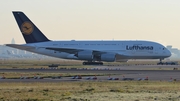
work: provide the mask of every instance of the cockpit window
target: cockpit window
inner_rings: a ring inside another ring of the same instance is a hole
[[[162,49],[165,50],[165,48]]]

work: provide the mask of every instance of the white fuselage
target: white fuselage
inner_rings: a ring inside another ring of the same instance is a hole
[[[64,51],[60,51],[45,49],[49,47],[54,48],[64,48],[71,49],[86,50],[90,50],[103,52],[110,53],[115,53],[116,55],[116,61],[122,61],[128,59],[163,59],[167,57],[171,56],[171,53],[162,45],[158,43],[149,41],[47,41],[49,42],[44,42],[28,44],[23,44],[26,46],[32,46],[36,48],[29,50],[30,49],[26,50],[29,51],[41,54],[59,58],[67,59],[71,59],[82,60],[77,58],[79,57],[73,56],[75,55]]]

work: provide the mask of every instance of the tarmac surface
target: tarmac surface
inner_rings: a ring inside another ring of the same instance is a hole
[[[0,79],[0,82],[64,82],[89,81],[106,81],[110,79],[110,78],[112,79],[118,78],[119,81],[129,80],[138,81],[142,80],[159,81],[180,81],[180,70],[173,70],[173,68],[178,68],[180,67],[179,65],[177,66],[152,66],[152,68],[157,68],[156,70],[146,70],[146,68],[149,69],[149,67],[151,68],[151,66],[119,66],[115,67],[108,66],[108,69],[106,66],[102,66],[89,69],[48,69],[0,69],[0,72],[20,72],[25,73],[32,72],[55,73],[74,73],[78,75],[86,73],[92,73],[97,75],[100,74],[110,74],[110,77],[108,76],[96,76],[97,79],[93,79],[94,76],[82,76],[82,79],[76,79],[78,78],[72,79],[72,77],[66,77],[51,79],[53,78],[35,79],[32,78],[28,79]],[[163,70],[159,69],[158,71],[158,67],[159,68],[165,68],[170,70]],[[143,68],[143,70],[140,69]]]

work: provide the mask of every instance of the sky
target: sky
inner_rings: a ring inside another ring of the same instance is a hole
[[[24,44],[25,42],[14,18],[11,11],[21,11],[25,13],[31,20],[49,39],[54,40],[143,40],[154,41],[160,43],[164,45],[171,45],[176,48],[180,48],[180,0],[0,0],[0,44],[9,44],[13,37],[17,44]]]

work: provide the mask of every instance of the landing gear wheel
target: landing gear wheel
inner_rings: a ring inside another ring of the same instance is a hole
[[[81,64],[86,65],[103,65],[103,63],[101,62],[84,62]]]
[[[163,59],[161,57],[160,62],[157,63],[157,65],[164,65],[164,62],[162,62]]]
[[[86,65],[86,62],[81,63],[84,65]]]
[[[103,62],[100,62],[97,64],[102,65],[103,65]]]

